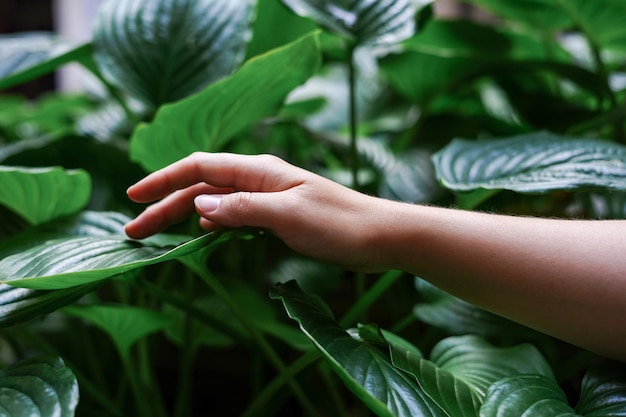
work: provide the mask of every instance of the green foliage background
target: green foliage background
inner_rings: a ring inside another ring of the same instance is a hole
[[[626,78],[626,3],[622,0],[466,0],[488,16],[487,20],[440,18],[435,1],[179,0],[109,0],[102,5],[91,42],[77,46],[53,34],[22,34],[0,37],[0,90],[6,90],[72,63],[79,63],[98,80],[97,87],[75,97],[50,92],[34,100],[8,94],[0,94],[0,413],[6,416],[293,416],[596,416],[626,415],[626,374],[623,366],[482,310],[398,270],[364,277],[296,255],[263,230],[239,230],[203,235],[193,218],[142,242],[127,239],[122,226],[143,208],[127,200],[124,190],[147,173],[196,151],[276,154],[293,163],[363,191],[395,200],[526,215],[626,219],[626,134],[624,129]]]

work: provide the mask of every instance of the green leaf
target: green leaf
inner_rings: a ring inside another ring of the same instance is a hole
[[[148,335],[165,328],[170,320],[162,313],[137,307],[117,305],[90,305],[88,306],[72,306],[64,308],[63,311],[68,314],[85,320],[94,324],[110,336],[121,356],[127,361],[130,357],[131,347],[138,341]]]
[[[89,199],[91,191],[91,183],[89,175],[84,170],[65,170],[59,167],[43,168],[28,168],[0,166],[0,204],[4,205],[25,219],[32,225],[37,225],[58,217],[75,213],[86,205]]]
[[[73,417],[79,396],[77,380],[69,368],[68,369],[60,358],[33,358],[16,363],[0,371],[0,415],[10,417]]]
[[[473,417],[478,416],[478,412],[488,388],[495,382],[510,375],[529,374],[538,374],[553,378],[551,369],[538,350],[531,345],[527,344],[506,348],[498,348],[491,345],[482,338],[475,336],[448,337],[437,344],[431,352],[430,360],[420,359],[416,357],[393,357],[394,364],[415,376],[419,382],[421,388],[443,409],[450,415],[457,417],[469,416]]]
[[[538,332],[484,310],[447,293],[424,280],[418,278],[415,285],[424,301],[416,305],[413,310],[416,317],[423,322],[441,329],[452,335],[462,335],[471,334],[481,336],[493,340],[526,341],[540,337]]]
[[[526,193],[546,192],[552,190],[586,190],[591,189],[626,190],[626,146],[599,140],[564,137],[544,132],[538,132],[506,139],[483,141],[472,141],[456,139],[433,157],[438,178],[444,186],[454,191],[464,192],[481,188],[486,189],[503,189]]]
[[[153,171],[182,158],[195,151],[219,151],[229,139],[262,119],[276,114],[288,94],[314,74],[320,63],[320,56],[317,35],[313,34],[249,61],[234,75],[210,86],[201,92],[177,103],[161,107],[152,123],[140,126],[134,133],[131,139],[131,158],[139,163],[148,171]]]
[[[244,58],[247,43],[251,35],[250,27],[253,14],[253,5],[251,0],[138,0],[130,2],[126,0],[111,0],[102,5],[97,16],[94,37],[95,60],[104,77],[112,84],[140,99],[153,108],[188,96],[234,71]]]
[[[142,267],[182,257],[221,240],[222,233],[210,233],[189,241],[187,236],[169,235],[162,234],[140,242],[128,239],[125,235],[83,236],[55,239],[0,260],[0,281],[13,286],[36,289],[61,289],[98,281]]]
[[[75,48],[66,41],[56,35],[49,33],[34,32],[14,35],[0,35],[0,89],[6,89],[42,76],[53,71],[63,65],[71,62],[85,60],[91,53],[91,45],[87,44]]]
[[[417,11],[417,3],[407,0],[380,0],[376,1],[360,0],[348,2],[340,2],[329,0],[318,1],[306,0],[281,0],[298,15],[310,18],[333,33],[349,39],[358,45],[371,44],[389,44],[399,42],[411,36],[415,30],[415,15]]]
[[[276,285],[271,289],[270,296],[275,299],[281,299],[289,316],[298,322],[302,330],[313,342],[348,388],[374,412],[379,416],[399,417],[420,415],[424,416],[441,417],[446,416],[419,388],[411,377],[392,365],[388,355],[388,347],[385,339],[370,328],[357,330],[354,337],[340,327],[328,307],[320,298],[303,293],[294,281]]]
[[[580,400],[576,407],[576,412],[589,417],[613,417],[626,416],[626,367],[621,363],[609,363],[597,365],[589,369],[584,378],[582,384],[582,391]]]
[[[559,7],[558,2],[551,0],[524,0],[524,2],[504,0],[464,0],[464,1],[484,8],[505,19],[524,24],[528,28],[534,30],[552,32],[566,28],[571,24],[571,20],[568,14]]]
[[[537,417],[571,417],[578,416],[568,404],[566,396],[554,380],[541,375],[518,375],[502,379],[496,383],[489,389],[484,403],[480,411],[480,417],[532,416]]]

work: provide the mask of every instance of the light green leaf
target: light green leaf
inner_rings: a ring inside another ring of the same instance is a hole
[[[44,75],[67,63],[85,60],[91,53],[91,45],[87,44],[75,48],[69,43],[57,35],[51,33],[37,32],[28,32],[15,35],[0,35],[0,90],[8,88],[31,80]]]
[[[131,347],[138,341],[148,335],[163,329],[167,326],[169,319],[162,313],[137,307],[119,305],[91,305],[87,306],[72,306],[64,308],[63,311],[70,315],[81,318],[95,325],[109,335],[123,358],[126,360],[130,358]]]
[[[409,0],[360,0],[348,2],[340,2],[329,0],[316,1],[310,0],[281,0],[297,14],[304,17],[308,17],[320,25],[327,28],[333,33],[349,39],[358,45],[371,44],[387,44],[399,42],[411,36],[415,30],[415,15],[417,11],[416,3]]]
[[[450,190],[463,192],[478,189],[505,189],[524,193],[543,192],[554,190],[587,190],[591,189],[626,190],[626,146],[599,140],[564,137],[544,132],[539,132],[505,139],[485,141],[454,140],[433,157],[438,178]]]
[[[411,377],[392,365],[388,355],[388,347],[384,338],[370,328],[362,328],[353,332],[354,337],[340,327],[326,304],[316,296],[304,294],[294,281],[282,284],[278,284],[271,289],[270,296],[275,299],[281,299],[290,317],[298,322],[302,330],[317,347],[348,388],[374,412],[379,416],[397,417],[422,416],[442,417],[446,416],[419,388]]]
[[[460,336],[445,339],[437,344],[431,352],[430,360],[420,359],[413,356],[393,358],[395,365],[415,376],[423,390],[443,409],[451,416],[460,417],[477,417],[479,409],[489,387],[495,382],[507,376],[525,374],[537,374],[553,378],[551,369],[537,349],[528,344],[505,348],[496,348],[478,336]]]
[[[253,3],[249,0],[111,0],[102,4],[97,17],[94,38],[95,60],[104,77],[112,84],[123,90],[127,91],[153,108],[188,96],[234,71],[244,58],[247,43],[251,35],[250,27],[253,14]]]
[[[219,241],[224,236],[218,233],[210,233],[189,241],[189,236],[167,235],[163,234],[141,241],[130,240],[124,235],[83,236],[55,239],[0,260],[0,281],[13,286],[35,289],[61,289],[98,281],[142,267],[182,257]]]
[[[8,417],[73,417],[79,396],[77,380],[69,368],[68,369],[60,358],[35,358],[22,361],[12,365],[0,371],[0,415]]]
[[[262,119],[276,114],[288,94],[314,74],[320,63],[320,58],[317,35],[309,35],[286,46],[250,60],[234,75],[210,86],[198,94],[173,104],[162,106],[151,124],[141,126],[135,131],[131,140],[131,158],[141,164],[146,170],[151,171],[158,169],[184,157],[195,151],[218,151],[235,135],[243,131]]]
[[[59,167],[43,168],[29,168],[0,166],[0,204],[4,205],[25,219],[32,225],[37,225],[59,217],[77,212],[87,204],[91,193],[91,181],[89,175],[84,170],[65,170]]]

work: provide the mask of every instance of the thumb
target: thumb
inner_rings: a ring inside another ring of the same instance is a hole
[[[198,195],[194,200],[196,211],[204,218],[218,225],[228,227],[240,227],[244,226],[263,227],[269,227],[271,222],[271,205],[261,203],[265,198],[265,193],[235,192],[236,193],[224,194]]]

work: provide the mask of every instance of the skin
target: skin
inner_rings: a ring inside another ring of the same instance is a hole
[[[626,221],[559,220],[499,215],[409,204],[386,200],[362,194],[270,155],[249,156],[230,154],[196,153],[150,175],[129,188],[128,195],[135,202],[153,204],[125,227],[128,237],[140,239],[161,231],[197,212],[201,216],[200,225],[207,230],[247,226],[267,228],[294,250],[314,258],[340,265],[348,269],[370,273],[398,269],[424,278],[443,289],[483,308],[604,356],[622,361],[626,361],[626,255]],[[207,202],[212,203],[209,212],[200,207]]]

